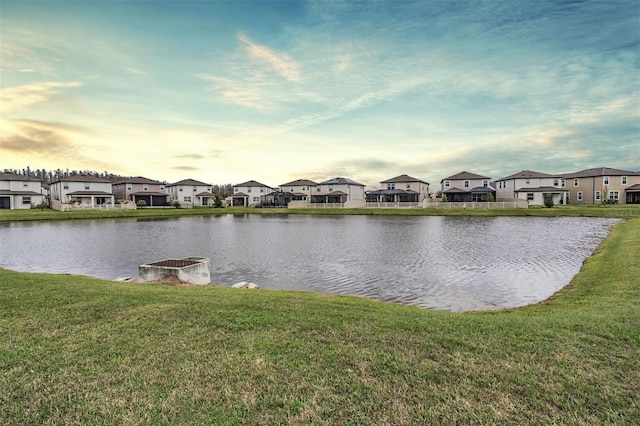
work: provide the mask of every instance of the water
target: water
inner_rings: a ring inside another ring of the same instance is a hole
[[[23,271],[80,274],[109,279],[127,276],[137,277],[137,265],[167,258],[201,256],[210,258],[212,283],[229,286],[240,281],[254,281],[264,289],[290,289],[362,296],[381,300],[444,310],[457,311],[521,306],[543,300],[567,284],[579,270],[583,262],[607,235],[616,220],[594,218],[446,217],[265,215],[224,215],[148,220],[127,219],[0,224],[0,267]]]

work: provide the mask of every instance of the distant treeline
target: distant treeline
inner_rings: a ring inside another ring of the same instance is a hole
[[[47,184],[66,178],[79,175],[87,175],[111,181],[116,182],[131,178],[133,176],[124,176],[111,173],[107,171],[99,172],[91,170],[79,170],[59,169],[53,170],[37,169],[33,170],[28,166],[23,169],[4,169],[3,172],[17,174],[37,179]],[[212,184],[212,193],[219,193],[225,196],[233,194],[233,184]],[[166,185],[169,182],[163,181]]]

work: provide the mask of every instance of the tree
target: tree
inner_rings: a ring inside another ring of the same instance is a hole
[[[554,207],[553,195],[548,193],[544,193],[543,195],[545,207],[550,208]]]
[[[495,202],[494,197],[492,192],[489,192],[487,195],[487,202]]]

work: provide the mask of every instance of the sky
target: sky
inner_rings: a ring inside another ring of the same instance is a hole
[[[640,3],[636,1],[515,1],[332,1],[20,1],[2,0],[0,7],[0,168],[95,170],[172,182],[189,178],[220,185],[255,180],[274,187],[296,179],[327,180],[339,176],[353,179],[375,189],[382,180],[406,174],[438,186],[443,178],[464,170],[497,179],[526,169],[555,174],[602,166],[640,172]]]

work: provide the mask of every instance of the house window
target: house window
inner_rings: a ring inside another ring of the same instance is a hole
[[[143,186],[143,190],[146,191],[150,190],[149,189],[149,185],[148,184],[144,184]]]
[[[579,178],[574,178],[574,187],[575,187],[579,186]]]
[[[333,191],[333,188],[331,184],[328,188],[329,193],[330,192]]]
[[[179,187],[179,192],[182,192],[183,190],[183,188],[181,187]]]
[[[164,185],[161,185],[160,188],[161,192],[162,191],[165,189]]]
[[[249,187],[247,190],[248,193],[251,193],[252,191],[251,187],[250,189]]]
[[[128,190],[126,191],[130,191],[132,190],[132,186],[131,184],[127,184],[126,189]]]
[[[24,181],[23,183],[23,187],[28,187],[28,181]]]
[[[197,192],[197,188],[195,185],[193,188],[193,192]]]
[[[263,193],[264,193],[264,188],[260,188],[260,192]]]
[[[69,189],[69,185],[66,181],[64,184],[63,182],[63,189]]]
[[[411,187],[411,183],[406,183],[406,189],[410,189]]]
[[[464,183],[464,187],[467,188],[471,185],[470,184],[469,180],[465,180]]]
[[[184,196],[183,199],[186,202],[191,202],[191,197],[189,196]]]
[[[294,192],[294,188],[292,187],[290,187],[290,192]],[[304,191],[304,186],[303,189]]]
[[[526,184],[530,184],[530,180],[528,177],[526,180]]]
[[[622,176],[621,179],[621,183],[622,185],[626,185],[627,183],[627,176]]]
[[[553,186],[557,187],[559,185],[559,181],[558,179],[554,179],[554,181]]]
[[[234,188],[234,193],[240,192],[239,191],[239,189],[238,188]]]
[[[316,190],[318,191],[316,192],[321,192],[321,185],[317,185]]]
[[[448,187],[450,186],[450,182],[449,180],[445,180],[444,183],[444,187]]]
[[[527,193],[527,201],[533,201],[534,199],[534,193]]]
[[[562,188],[566,187],[566,183],[565,179],[561,179],[561,186]]]
[[[84,185],[84,189],[86,190],[90,190],[90,185],[89,183],[85,183]]]
[[[578,201],[582,201],[583,199],[583,193],[582,191],[578,191],[577,194],[577,199]]]
[[[484,179],[486,180],[483,180],[483,187],[488,187],[488,180]]]
[[[613,200],[618,201],[619,199],[619,191],[610,191],[609,194],[609,200]]]
[[[29,196],[23,196],[22,199],[22,204],[30,204],[31,202],[31,197]]]
[[[604,176],[603,179],[603,184],[605,185],[609,185],[609,176]]]
[[[601,200],[601,191],[595,191],[595,200],[597,201]]]
[[[392,190],[395,189],[395,183],[387,183],[387,188],[388,190]]]

